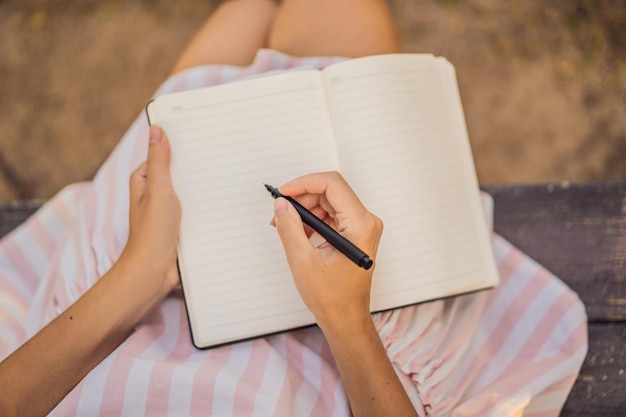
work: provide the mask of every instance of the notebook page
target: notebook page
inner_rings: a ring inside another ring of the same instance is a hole
[[[313,323],[314,319],[303,303],[293,283],[277,232],[269,224],[273,214],[273,200],[264,187],[264,183],[278,186],[298,176],[314,171],[338,169],[338,159],[322,88],[319,71],[297,71],[158,98],[158,117],[172,144],[172,177],[183,208],[179,252],[183,284],[194,340],[197,346],[206,346]]]
[[[493,207],[486,209],[483,197],[476,193],[479,186],[463,112],[460,94],[457,84],[455,71],[453,65],[443,57],[436,57],[437,65],[449,113],[460,115],[453,121],[452,128],[454,137],[458,146],[459,154],[468,156],[459,161],[462,165],[461,170],[468,174],[464,178],[468,181],[468,186],[464,187],[465,197],[469,202],[468,207],[468,216],[473,216],[475,221],[471,222],[477,236],[475,242],[477,251],[483,258],[483,285],[474,285],[469,282],[470,286],[462,291],[471,291],[486,285],[490,287],[499,284],[499,277],[491,243],[491,233],[493,229],[493,220],[488,218],[493,214]],[[485,216],[485,209],[489,212],[489,216]]]
[[[451,105],[452,92],[457,91],[454,73],[442,69],[441,62],[430,55],[394,55],[364,58],[332,66],[324,70],[328,98],[337,139],[342,171],[368,209],[380,217],[385,225],[378,256],[372,290],[372,311],[378,311],[491,285],[497,281],[485,225],[481,217],[478,189],[469,146],[460,126],[464,127],[461,105]]]

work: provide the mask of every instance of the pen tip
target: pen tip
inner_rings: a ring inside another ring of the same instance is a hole
[[[270,185],[266,184],[264,184],[265,187],[270,194],[275,198],[277,198],[281,196],[280,192],[274,187]]]

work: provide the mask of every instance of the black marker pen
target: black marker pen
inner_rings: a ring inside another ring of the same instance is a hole
[[[374,264],[369,256],[329,226],[307,209],[291,197],[282,195],[275,187],[265,184],[265,187],[275,199],[281,197],[289,201],[300,215],[303,222],[325,238],[327,242],[345,255],[357,265],[367,270]]]

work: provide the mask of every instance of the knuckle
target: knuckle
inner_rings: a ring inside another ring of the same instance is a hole
[[[337,171],[329,171],[327,174],[328,178],[335,181],[339,180],[343,181],[343,176]]]
[[[384,226],[383,222],[380,218],[373,214],[368,212],[366,226],[367,230],[370,235],[377,236],[381,234],[383,230]]]
[[[377,229],[380,233],[381,232],[384,230],[384,222],[378,216],[374,216],[376,221]]]

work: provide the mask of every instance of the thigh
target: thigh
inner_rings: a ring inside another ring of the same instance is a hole
[[[205,23],[187,46],[176,63],[172,72],[176,73],[191,67],[209,64],[217,64],[243,66],[251,64],[257,51],[261,48],[267,47],[268,34],[277,9],[275,3],[271,0],[232,0],[221,4]]]
[[[269,39],[269,47],[295,56],[341,56],[354,57],[384,53],[399,52],[399,44],[395,26],[387,2],[382,0],[283,0],[273,24]]]

